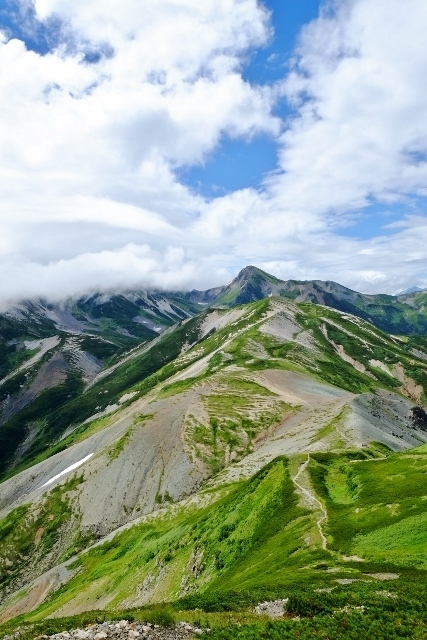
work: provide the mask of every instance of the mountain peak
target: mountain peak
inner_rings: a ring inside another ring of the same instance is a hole
[[[400,292],[397,294],[395,295],[399,296],[406,295],[414,293],[418,293],[426,291],[426,289],[421,288],[417,286],[413,286]]]
[[[238,273],[237,278],[238,279],[252,276],[259,273],[265,273],[253,265],[249,265],[245,267]]]
[[[248,265],[241,270],[236,277],[234,281],[241,282],[246,282],[251,279],[255,277],[261,278],[269,282],[279,282],[278,279],[259,268],[253,265]]]

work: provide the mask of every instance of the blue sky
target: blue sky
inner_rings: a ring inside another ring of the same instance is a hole
[[[267,174],[275,170],[277,166],[277,144],[272,136],[260,135],[251,140],[236,141],[224,138],[219,146],[205,161],[203,165],[184,169],[180,174],[181,178],[194,189],[207,197],[229,192],[246,187],[258,188]],[[297,44],[299,35],[303,25],[318,17],[321,3],[317,0],[306,0],[299,2],[292,0],[268,0],[265,4],[270,12],[274,31],[270,40],[266,46],[252,52],[248,58],[248,63],[243,69],[243,77],[250,82],[257,84],[273,83],[279,81],[287,71],[290,59]],[[275,112],[284,119],[293,113],[285,100],[280,100],[275,107]]]
[[[179,174],[180,178],[197,192],[207,197],[214,197],[246,187],[260,188],[266,176],[277,169],[277,144],[273,136],[261,135],[249,140],[232,140],[224,138],[218,148],[206,158],[204,164],[183,169]],[[306,0],[299,2],[292,0],[268,0],[265,4],[272,14],[273,35],[267,46],[252,53],[250,61],[243,71],[243,77],[249,81],[257,84],[272,83],[279,81],[288,70],[303,26],[318,18],[322,3],[317,0]],[[351,222],[346,223],[337,232],[344,236],[365,239],[373,238],[378,235],[390,235],[395,232],[389,225],[399,219],[406,208],[402,203],[392,205],[375,202],[366,208],[354,213]],[[294,113],[286,100],[281,99],[273,110],[285,121]]]
[[[23,297],[42,295],[52,299],[92,290],[139,286],[175,288],[207,288],[230,280],[243,267],[252,263],[282,278],[334,280],[363,292],[395,292],[414,285],[427,286],[427,95],[425,91],[427,8],[424,0],[410,0],[410,10],[397,0],[365,0],[337,0],[327,3],[313,0],[147,0],[142,11],[140,0],[106,4],[101,0],[0,0],[0,111],[0,196],[2,200],[0,248],[0,307]]]
[[[25,42],[27,48],[42,54],[45,54],[58,44],[58,21],[52,19],[46,22],[38,20],[33,5],[30,3],[22,4],[15,0],[2,0],[0,3],[0,26],[6,33],[9,38],[17,38]]]

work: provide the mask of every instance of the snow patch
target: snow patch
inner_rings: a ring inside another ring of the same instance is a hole
[[[79,461],[71,465],[61,472],[49,480],[40,487],[43,488],[51,484],[60,478],[64,475],[74,470],[79,467],[91,458],[94,454],[95,453],[91,453]]]

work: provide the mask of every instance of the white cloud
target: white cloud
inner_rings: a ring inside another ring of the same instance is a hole
[[[363,291],[396,290],[427,279],[427,229],[423,212],[412,200],[427,194],[427,94],[425,90],[427,7],[424,0],[341,0],[303,30],[293,69],[279,86],[253,86],[243,79],[242,66],[250,51],[267,43],[271,29],[268,12],[255,0],[124,0],[120,3],[101,0],[34,0],[40,21],[56,15],[62,22],[63,44],[43,57],[27,49],[19,40],[0,41],[0,196],[2,201],[0,247],[0,300],[4,301],[32,295],[57,296],[92,289],[146,284],[166,287],[207,286],[227,280],[226,273],[254,262],[284,277],[333,279]],[[245,189],[207,201],[180,183],[175,174],[178,168],[204,162],[225,136],[248,139],[260,133],[275,137],[278,147],[278,170],[266,179],[261,190]],[[338,227],[348,225],[372,201],[401,207],[401,220],[388,226],[387,234],[368,240],[338,236]],[[283,124],[271,113],[279,92],[292,102],[296,113]],[[110,51],[95,64],[84,63],[87,51]]]
[[[307,26],[302,34],[298,67],[283,88],[294,98],[305,97],[298,114],[282,137],[281,166],[286,175],[280,182],[280,188],[300,203],[312,199],[312,207],[322,212],[363,206],[369,197],[384,201],[395,200],[402,194],[414,194],[425,188],[427,177],[427,158],[418,162],[414,152],[427,152],[427,97],[422,80],[427,61],[427,52],[422,43],[422,35],[427,25],[427,7],[423,0],[402,3],[397,0],[376,0],[374,8],[370,0],[338,3],[338,13],[330,18],[325,17]],[[306,198],[301,193],[301,188],[306,188]]]
[[[163,254],[166,247],[175,243],[183,248],[191,235],[188,229],[204,208],[204,201],[175,180],[175,168],[203,161],[224,135],[249,137],[260,132],[278,134],[280,122],[270,114],[274,97],[269,88],[251,87],[240,75],[241,62],[248,49],[265,43],[269,36],[268,13],[254,0],[169,0],[141,2],[134,0],[112,3],[96,0],[69,3],[61,0],[37,0],[34,5],[40,21],[56,15],[63,23],[64,45],[43,56],[27,50],[23,42],[15,39],[0,42],[0,107],[2,114],[0,129],[0,166],[3,234],[1,242],[3,278],[18,265],[21,276],[14,280],[15,295],[8,284],[3,286],[12,297],[62,290],[55,274],[63,273],[66,290],[78,291],[90,280],[92,286],[106,287],[126,279],[124,271],[113,277],[110,269],[103,268],[102,249],[124,250],[137,234],[141,246],[148,243]],[[64,252],[73,265],[82,252],[76,227],[80,225],[87,255],[100,256],[92,278],[73,277],[73,269],[64,270],[64,262],[49,262],[49,256],[58,261],[58,246],[64,245]],[[115,54],[102,57],[98,64],[85,64],[85,52],[107,47]],[[45,235],[57,238],[62,224],[64,239],[49,250]],[[90,242],[83,229],[91,226]],[[28,227],[34,244],[29,249]],[[32,277],[40,263],[39,278]],[[29,262],[24,252],[29,250],[32,257]],[[161,259],[156,268],[165,270]]]
[[[88,293],[99,290],[100,284],[105,289],[113,291],[135,287],[151,287],[175,290],[183,287],[190,287],[193,283],[203,281],[213,284],[208,267],[191,261],[181,247],[168,247],[161,253],[154,251],[147,245],[135,245],[129,244],[117,250],[102,250],[95,253],[84,253],[68,259],[62,259],[46,264],[21,260],[10,261],[1,267],[0,292],[0,311],[7,308],[7,301],[16,299],[16,290],[20,291],[22,298],[29,298],[35,290],[40,297],[59,301],[82,292]]]

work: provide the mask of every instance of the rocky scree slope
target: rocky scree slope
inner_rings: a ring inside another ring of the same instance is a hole
[[[280,502],[281,491],[294,496],[286,506],[290,522],[304,514],[295,509],[298,491],[309,481],[306,468],[293,483],[298,470],[298,457],[328,452],[365,451],[363,457],[382,457],[385,451],[404,451],[427,441],[427,433],[413,407],[424,405],[427,391],[426,356],[421,344],[416,352],[409,343],[386,334],[362,319],[314,304],[298,304],[278,297],[235,308],[207,311],[178,325],[83,393],[79,400],[90,409],[95,397],[110,396],[113,388],[125,399],[79,422],[62,440],[62,451],[46,450],[45,459],[0,483],[0,559],[3,617],[34,609],[63,584],[71,585],[48,610],[64,616],[93,607],[128,606],[179,596],[210,586],[228,564],[212,539],[209,571],[202,570],[207,561],[188,540],[180,552],[181,527],[197,526],[204,510],[212,514],[212,530],[222,544],[231,534],[221,533],[227,510],[244,513],[248,505],[262,524],[270,498],[266,501],[266,493]],[[146,558],[137,576],[123,574],[122,551],[128,543],[138,556]],[[99,557],[96,545],[87,556],[83,550],[99,543],[101,556],[116,557],[116,579],[108,568],[95,577]],[[306,537],[309,546],[322,549],[317,517],[308,515]],[[173,541],[175,551],[159,551],[158,536]],[[318,510],[308,488],[302,504],[314,513]],[[233,487],[255,481],[235,496]],[[216,505],[221,499],[230,500],[225,512]],[[150,534],[151,526],[160,527],[165,533]],[[180,558],[168,566],[176,551]]]
[[[100,294],[56,305],[41,301],[21,303],[0,316],[0,474],[21,461],[32,457],[62,437],[63,428],[55,428],[56,420],[52,415],[61,407],[80,395],[85,387],[96,382],[100,373],[107,376],[111,366],[117,366],[123,359],[143,350],[143,345],[154,340],[173,324],[194,314],[193,305],[186,303],[176,304],[172,296],[166,297],[158,293],[141,292],[118,295]]]

